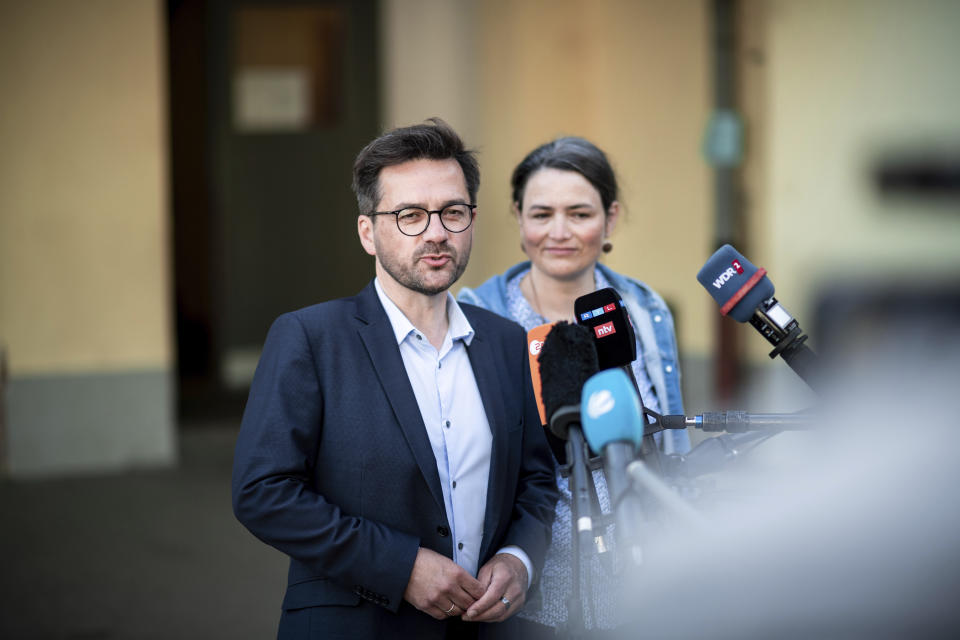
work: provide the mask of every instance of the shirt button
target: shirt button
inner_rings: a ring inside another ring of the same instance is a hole
[[[670,373],[673,371],[673,367],[670,365],[666,365],[665,367],[665,371],[668,373]]]
[[[464,545],[463,544],[461,541],[459,544],[458,542],[458,550],[462,550]]]
[[[445,427],[449,429],[451,425],[451,423],[448,419],[445,423]]]
[[[452,483],[452,487],[454,490],[457,486],[457,483],[458,482],[454,481]]]
[[[422,340],[422,336],[419,334],[415,334],[417,339],[420,340]]]
[[[446,526],[442,525],[437,527],[437,532],[441,537],[445,537],[449,536],[449,530]]]
[[[658,314],[653,317],[655,322],[661,322],[662,318],[662,316]]]

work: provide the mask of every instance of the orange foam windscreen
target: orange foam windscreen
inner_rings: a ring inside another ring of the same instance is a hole
[[[547,425],[547,419],[544,405],[542,397],[542,387],[539,364],[539,355],[545,338],[553,327],[555,323],[547,323],[533,328],[527,333],[528,351],[532,383],[533,388],[542,425]]]

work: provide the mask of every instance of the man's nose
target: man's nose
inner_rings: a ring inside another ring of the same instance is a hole
[[[434,212],[430,212],[428,215],[428,224],[426,229],[423,233],[424,240],[435,242],[442,242],[446,240],[448,232],[441,222],[440,213]],[[435,215],[437,219],[433,219]]]

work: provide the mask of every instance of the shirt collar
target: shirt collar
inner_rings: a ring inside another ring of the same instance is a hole
[[[418,331],[396,304],[388,297],[381,285],[378,278],[374,278],[374,284],[377,295],[387,315],[394,333],[397,344],[402,343],[405,338],[413,332]],[[448,331],[453,341],[462,339],[468,347],[471,343],[475,332],[453,295],[448,290],[446,307],[449,325]]]

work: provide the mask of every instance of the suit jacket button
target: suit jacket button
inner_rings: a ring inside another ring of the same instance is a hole
[[[449,536],[449,530],[447,526],[442,525],[437,527],[437,532],[441,537],[445,537]]]

